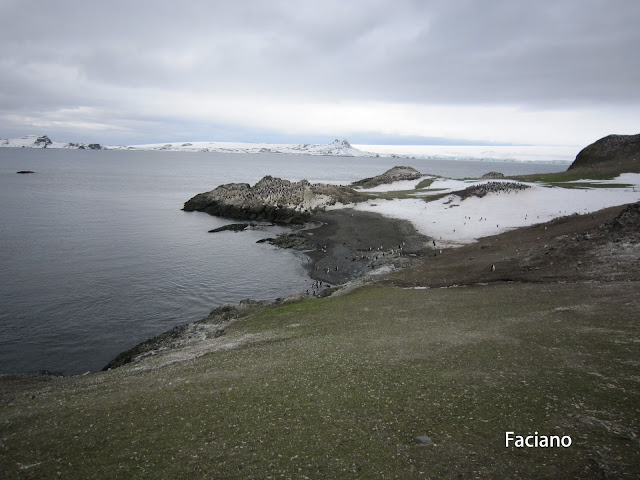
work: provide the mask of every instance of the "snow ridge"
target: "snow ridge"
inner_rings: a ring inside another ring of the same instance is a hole
[[[156,151],[214,152],[239,153],[249,153],[254,154],[263,153],[296,154],[327,156],[362,157],[379,157],[381,154],[362,151],[355,148],[346,140],[335,140],[331,143],[326,145],[312,144],[281,144],[226,142],[183,142],[135,145],[103,146],[96,144],[68,143],[54,142],[46,135],[29,135],[18,138],[0,140],[0,147],[19,148],[57,148],[80,149],[131,150]]]
[[[0,147],[15,148],[30,148],[79,149],[87,149],[98,150],[103,148],[99,144],[95,143],[88,144],[80,143],[71,143],[53,142],[47,135],[41,134],[43,135],[28,135],[18,138],[0,140]]]
[[[142,150],[173,151],[214,152],[239,153],[250,153],[254,154],[263,153],[294,154],[329,156],[362,157],[380,156],[375,153],[365,152],[352,147],[347,140],[336,140],[327,145],[309,144],[281,144],[226,142],[197,142],[137,145],[117,147],[107,147],[111,149]]]

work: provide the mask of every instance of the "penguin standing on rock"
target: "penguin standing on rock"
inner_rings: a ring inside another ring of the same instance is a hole
[[[495,265],[493,263],[491,266],[491,270],[493,273],[496,269]]]

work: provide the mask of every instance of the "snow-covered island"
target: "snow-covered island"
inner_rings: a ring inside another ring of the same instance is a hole
[[[298,154],[324,156],[364,157],[377,157],[381,156],[392,157],[397,155],[362,151],[352,146],[346,139],[340,140],[336,139],[332,143],[324,145],[318,144],[280,144],[258,143],[222,142],[183,142],[148,144],[132,145],[119,145],[111,146],[94,143],[87,144],[74,142],[66,143],[53,141],[46,135],[27,135],[19,138],[0,140],[0,147],[19,148],[83,149],[102,150],[157,151],[204,152],[243,153],[256,154],[266,153],[289,154]]]
[[[83,143],[69,142],[68,143],[52,141],[47,135],[27,135],[22,137],[9,139],[4,139],[0,140],[0,147],[11,148],[38,148],[43,149],[47,148],[58,149],[82,149],[99,150],[103,148],[99,143],[91,143],[87,144]]]

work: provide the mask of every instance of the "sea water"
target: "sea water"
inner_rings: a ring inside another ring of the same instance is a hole
[[[381,173],[394,165],[407,164],[423,172],[453,177],[472,177],[495,169],[509,175],[564,170],[568,165],[514,162],[490,162],[385,158],[318,157],[301,155],[61,150],[0,148],[0,374],[47,370],[72,375],[100,369],[118,353],[176,326],[204,318],[214,307],[246,298],[272,299],[305,291],[309,283],[302,256],[256,241],[286,231],[283,227],[211,234],[207,231],[232,221],[197,212],[182,212],[182,204],[194,195],[229,182],[255,183],[266,174],[297,181],[304,178],[314,182],[346,183]],[[18,170],[33,170],[35,174],[17,175]]]

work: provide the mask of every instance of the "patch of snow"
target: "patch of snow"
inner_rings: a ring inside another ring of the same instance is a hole
[[[413,223],[418,231],[437,240],[444,246],[454,246],[472,242],[480,238],[497,234],[512,229],[546,222],[558,217],[576,214],[586,214],[609,207],[640,201],[640,174],[625,174],[614,181],[634,185],[627,188],[570,189],[529,183],[531,188],[525,190],[495,193],[491,192],[481,198],[473,196],[463,200],[452,194],[430,202],[419,199],[372,200],[355,206],[357,210],[376,212],[390,217],[408,220]],[[453,190],[457,190],[486,182],[462,182],[454,180],[443,180],[439,185],[434,185],[430,188],[441,188],[445,186]]]
[[[243,153],[257,154],[262,153],[299,154],[323,156],[370,157],[380,156],[379,154],[359,150],[351,146],[347,140],[336,140],[328,145],[308,144],[280,144],[258,143],[224,142],[180,142],[149,144],[131,145],[104,146],[100,148],[107,150],[130,150],[163,151],[204,152]],[[37,142],[39,137],[46,137],[43,135],[29,135],[19,138],[0,140],[0,147],[21,148],[88,148],[88,145],[80,143],[70,143],[52,142],[45,144]]]
[[[102,147],[109,149],[144,150],[203,152],[244,153],[258,154],[262,153],[299,154],[326,156],[371,157],[379,156],[379,154],[362,151],[352,147],[347,140],[336,140],[330,144],[326,145],[310,144],[281,144],[259,143],[225,142],[192,142],[186,143],[182,142],[109,147]]]
[[[7,139],[0,140],[0,147],[11,148],[35,148],[66,149],[86,149],[90,148],[87,144],[79,143],[63,143],[50,140],[48,136],[44,135],[27,135],[19,138]]]
[[[600,184],[604,185],[609,184],[627,184],[634,185],[637,189],[640,185],[638,185],[640,174],[632,173],[624,173],[612,179],[608,180],[607,179],[603,180],[581,179],[565,182],[568,183],[585,183]]]

